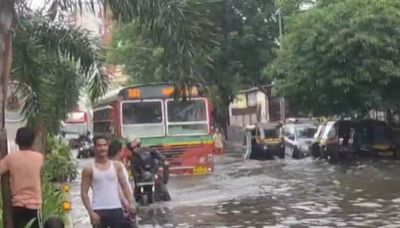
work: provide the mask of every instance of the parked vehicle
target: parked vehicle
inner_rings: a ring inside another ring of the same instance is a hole
[[[302,120],[300,121],[296,120],[285,124],[283,128],[284,136],[285,157],[289,157],[291,158],[298,159],[306,157],[311,155],[312,146],[315,140],[314,136],[317,131],[317,125],[311,120]]]
[[[68,140],[68,143],[71,149],[78,149],[79,147],[79,140],[76,138],[72,138]]]
[[[88,141],[84,140],[86,141],[81,141],[80,144],[78,151],[77,158],[79,159],[83,158],[87,158],[94,157],[94,146],[92,142]]]
[[[245,150],[244,159],[271,159],[275,157],[284,158],[284,146],[282,130],[282,124],[277,122],[273,123],[259,123],[255,125],[247,127],[245,131]]]
[[[322,138],[322,136],[324,132],[326,127],[326,123],[322,124],[320,124],[317,129],[316,133],[314,135],[314,143],[312,145],[312,156],[315,157],[320,157],[321,155],[320,151],[319,150],[320,142]]]
[[[356,139],[357,123],[350,121],[341,120],[337,121],[331,121],[327,123],[322,134],[319,139],[318,147],[314,148],[319,152],[320,157],[326,159],[331,162],[334,163],[344,159],[352,159],[358,150]]]
[[[357,143],[359,147],[359,151],[358,151],[361,156],[384,156],[391,157],[400,158],[400,155],[398,151],[398,146],[396,146],[395,133],[394,129],[387,123],[383,121],[373,120],[364,120],[359,122],[358,126]]]

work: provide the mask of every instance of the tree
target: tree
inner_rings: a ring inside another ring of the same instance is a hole
[[[228,108],[230,103],[234,98],[235,94],[238,90],[254,86],[257,87],[269,83],[262,75],[263,67],[270,64],[274,58],[274,50],[277,46],[277,39],[279,35],[279,27],[275,16],[276,8],[274,0],[227,0],[222,2],[216,7],[212,8],[212,20],[216,25],[218,41],[220,45],[213,48],[211,54],[213,61],[213,67],[208,73],[208,82],[212,85],[213,97],[218,98],[214,101],[216,104],[216,118],[225,129],[229,123],[229,115]]]
[[[46,129],[48,133],[53,134],[58,133],[61,120],[65,119],[66,115],[75,107],[79,99],[80,92],[87,87],[92,100],[103,94],[107,88],[107,78],[102,69],[102,61],[100,48],[95,46],[95,42],[90,39],[88,32],[82,31],[67,24],[60,22],[52,22],[50,18],[42,15],[38,12],[29,12],[19,19],[18,29],[14,32],[14,48],[13,52],[14,59],[12,69],[12,79],[30,87],[30,91],[21,91],[26,93],[28,99],[24,108],[25,115],[29,120],[28,124]]]
[[[8,36],[5,50],[2,54],[8,58],[3,76],[2,89],[4,93],[7,88],[10,68],[12,69],[11,79],[19,82],[21,92],[28,96],[24,110],[30,124],[38,129],[39,138],[44,138],[46,130],[50,133],[56,133],[60,122],[77,102],[82,85],[88,85],[93,98],[97,97],[103,93],[106,88],[106,79],[101,69],[98,52],[92,46],[87,34],[54,21],[38,12],[33,12],[20,2],[16,9],[18,13],[14,21],[14,31],[6,34]],[[2,183],[4,227],[12,227],[11,200],[8,176],[2,176]],[[7,154],[7,140],[3,129],[1,153],[3,157]],[[3,99],[1,116],[4,130],[4,110],[5,94],[1,94]],[[11,50],[11,37],[15,48]],[[43,139],[40,144],[44,145]],[[14,60],[12,64],[10,59]],[[23,89],[29,87],[29,90]]]
[[[137,23],[133,22],[128,24],[116,24],[112,37],[113,37],[112,41],[107,52],[107,62],[110,64],[122,65],[125,74],[129,75],[127,83],[132,84],[156,82],[169,81],[168,77],[163,72],[162,57],[164,53],[164,49],[156,45],[149,39],[140,34],[137,27]]]
[[[101,0],[92,0],[88,1],[78,0],[49,0],[47,5],[49,6],[48,14],[51,19],[61,18],[66,11],[75,11],[86,7],[94,11],[96,3],[100,3],[109,7],[113,13],[114,17],[124,21],[129,21],[137,19],[143,30],[149,33],[154,41],[162,46],[166,51],[166,59],[176,57],[174,62],[168,65],[172,68],[182,69],[176,77],[182,80],[178,80],[182,83],[198,78],[197,69],[194,63],[198,55],[203,54],[198,48],[203,45],[193,45],[193,41],[199,38],[210,37],[202,28],[208,26],[206,22],[202,20],[202,16],[195,9],[200,9],[194,5],[202,6],[202,1],[190,0],[191,1],[139,0],[134,1],[128,0],[117,1]],[[0,78],[2,83],[0,93],[0,140],[2,147],[0,153],[2,158],[7,154],[5,129],[4,122],[4,115],[5,97],[11,65],[12,47],[12,31],[18,27],[18,21],[14,19],[23,14],[27,5],[27,1],[4,0],[0,2]],[[3,203],[4,211],[4,227],[8,228],[12,228],[11,211],[10,201]],[[8,177],[2,177],[2,189],[3,199],[11,199],[10,195]],[[62,46],[52,46],[53,50],[65,51]],[[57,42],[50,42],[46,45],[52,45],[57,44]],[[72,52],[67,56],[74,56]]]
[[[268,82],[262,75],[263,66],[270,64],[274,57],[273,49],[277,46],[276,40],[278,36],[278,25],[274,14],[276,10],[273,0],[224,0],[219,2],[204,4],[202,11],[212,26],[205,27],[206,31],[212,34],[216,42],[204,44],[203,53],[194,58],[202,80],[196,80],[201,82],[208,88],[216,107],[216,118],[223,127],[227,126],[229,118],[228,107],[237,90],[252,86],[259,86]],[[134,82],[169,81],[176,81],[176,68],[170,66],[168,62],[176,57],[165,55],[166,49],[161,45],[155,43],[147,36],[136,29],[135,24],[116,30],[110,51],[109,60],[114,63],[124,65],[125,71]],[[201,39],[196,41],[203,43]],[[204,57],[210,57],[210,61]],[[166,60],[163,55],[168,56]]]
[[[297,15],[289,22],[287,34],[284,38],[273,68],[266,68],[267,78],[278,79],[279,89],[285,97],[289,98],[297,110],[319,114],[349,114],[353,112],[364,113],[371,108],[380,108],[397,100],[398,96],[394,89],[399,85],[400,67],[400,31],[398,26],[400,22],[400,2],[385,0],[345,0],[328,4]]]

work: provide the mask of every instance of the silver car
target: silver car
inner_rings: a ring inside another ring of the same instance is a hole
[[[314,135],[317,131],[318,127],[317,125],[311,122],[295,122],[291,123],[285,124],[284,131],[285,157],[290,157],[296,159],[304,158],[311,155],[312,150],[312,146],[315,141]]]

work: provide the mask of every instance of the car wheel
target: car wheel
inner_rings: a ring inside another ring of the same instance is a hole
[[[286,158],[285,157],[285,151],[286,150],[282,149],[279,154],[279,158],[282,159]]]
[[[338,163],[340,158],[339,155],[339,151],[335,150],[328,152],[329,156],[328,154],[328,161],[333,164],[334,164]]]
[[[300,156],[299,152],[297,148],[295,148],[293,149],[292,158],[295,159],[299,159],[300,157]]]

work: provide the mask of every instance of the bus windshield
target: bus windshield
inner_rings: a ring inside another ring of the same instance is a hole
[[[142,102],[126,102],[122,104],[123,135],[123,137],[128,137],[131,133],[138,137],[164,136],[163,118],[162,109],[162,105],[161,101],[144,101]]]
[[[208,134],[208,122],[206,104],[205,100],[198,100],[178,101],[174,101],[172,100],[167,102],[168,130],[168,135],[187,135]]]
[[[86,123],[80,124],[82,123],[77,124],[79,123],[73,124],[75,123],[69,124],[70,123],[65,123],[62,127],[62,131],[63,131],[67,134],[86,134],[88,130]]]

